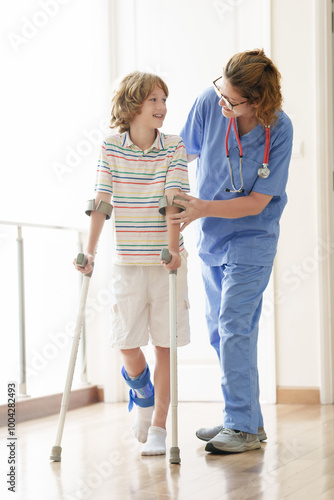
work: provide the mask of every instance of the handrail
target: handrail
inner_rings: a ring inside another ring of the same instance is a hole
[[[85,228],[66,226],[51,225],[43,224],[28,223],[24,222],[10,221],[0,221],[0,225],[9,225],[19,227],[33,227],[51,229],[63,230],[67,230],[75,232],[83,233],[87,231],[87,229]]]
[[[17,241],[18,271],[18,296],[19,318],[19,348],[20,370],[19,393],[19,397],[28,397],[27,392],[26,369],[25,314],[24,272],[24,252],[22,232],[22,227],[28,227],[44,229],[63,230],[67,230],[78,233],[78,248],[79,252],[82,252],[82,234],[88,231],[84,228],[65,226],[61,226],[12,221],[0,221],[0,225],[13,226],[17,226]],[[83,371],[81,375],[83,381],[87,382],[87,374],[85,344],[85,323],[83,320],[82,343],[82,351]]]

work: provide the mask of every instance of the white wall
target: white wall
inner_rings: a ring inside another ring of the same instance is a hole
[[[109,113],[109,89],[108,0],[102,0],[96,4],[87,0],[76,1],[56,0],[52,2],[29,0],[30,1],[1,4],[1,40],[0,54],[6,77],[1,79],[1,131],[0,220],[26,222],[40,224],[88,227],[88,220],[84,213],[85,201],[93,196],[93,186],[98,147],[106,131],[104,122]],[[35,395],[61,391],[64,386],[70,342],[69,324],[75,319],[78,294],[78,276],[71,263],[77,251],[77,235],[67,232],[22,228],[25,242],[27,366],[28,370],[28,394]],[[0,226],[0,252],[2,267],[0,290],[1,313],[0,376],[1,385],[10,379],[18,380],[18,338],[16,230],[7,226]],[[4,388],[0,390],[2,399],[6,393]]]
[[[3,144],[2,162],[7,168],[1,171],[1,218],[52,224],[82,225],[87,224],[82,209],[83,202],[93,192],[90,187],[95,175],[91,168],[96,156],[95,143],[100,141],[106,128],[102,121],[108,117],[109,93],[107,0],[99,1],[99,9],[89,1],[78,2],[67,0],[50,2],[49,7],[41,7],[48,2],[30,0],[1,6],[2,32],[1,58],[9,77],[1,80],[2,111],[4,119],[0,125]]]
[[[275,264],[276,304],[277,372],[277,382],[279,386],[309,386],[320,387],[319,368],[320,364],[319,353],[320,341],[319,337],[318,276],[319,255],[326,255],[326,248],[320,246],[317,237],[317,177],[320,167],[316,164],[315,121],[316,117],[317,91],[315,87],[315,21],[314,0],[272,0],[272,56],[283,76],[284,108],[291,117],[294,125],[294,142],[295,148],[290,170],[290,176],[288,184],[288,204],[282,218],[279,248]]]

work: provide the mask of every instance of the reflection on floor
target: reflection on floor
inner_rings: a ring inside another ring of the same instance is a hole
[[[150,500],[165,499],[186,500],[225,499],[230,500],[255,499],[328,500],[334,498],[334,405],[264,405],[263,410],[268,441],[262,444],[262,449],[241,454],[221,455],[212,455],[205,452],[203,443],[194,436],[198,427],[216,425],[220,422],[222,406],[218,403],[179,403],[179,443],[182,465],[169,465],[169,449],[165,457],[141,457],[139,453],[141,446],[132,436],[130,428],[132,416],[128,414],[126,404],[108,404],[100,403],[67,413],[62,443],[62,459],[60,463],[50,462],[49,457],[56,435],[58,415],[19,424],[17,428],[17,462],[16,494],[7,491],[6,475],[9,471],[7,440],[7,428],[1,428],[1,470],[0,497],[24,500],[65,500],[82,499],[105,500]],[[167,443],[169,447],[171,431],[169,420]]]

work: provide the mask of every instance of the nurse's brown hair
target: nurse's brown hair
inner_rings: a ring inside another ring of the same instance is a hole
[[[247,51],[235,54],[228,62],[223,72],[223,75],[241,96],[249,101],[249,104],[257,104],[255,111],[256,117],[263,126],[273,125],[277,120],[277,112],[281,110],[283,98],[281,92],[281,75],[276,67],[271,60],[267,57],[262,49],[256,49],[252,51]]]
[[[168,98],[168,88],[165,82],[158,76],[154,74],[137,71],[134,71],[123,78],[118,87],[115,91],[112,98],[110,128],[117,128],[120,133],[130,130],[130,124],[135,116],[141,113],[141,108],[143,103],[148,97],[154,89],[156,85],[161,88]]]

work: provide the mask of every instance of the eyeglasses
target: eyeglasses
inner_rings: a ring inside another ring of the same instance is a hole
[[[222,75],[215,80],[214,79],[213,83],[216,93],[220,99],[223,99],[224,103],[225,101],[226,106],[229,110],[233,110],[235,107],[245,103],[249,100],[247,99],[240,103],[233,104],[229,101],[227,99],[222,93],[220,89],[216,83],[218,80],[222,79]]]

